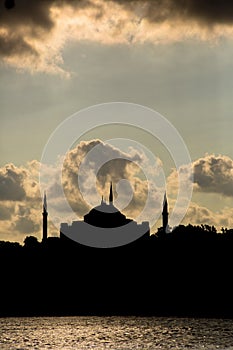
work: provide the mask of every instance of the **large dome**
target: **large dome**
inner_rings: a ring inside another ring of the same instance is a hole
[[[94,247],[113,247],[131,242],[143,236],[148,237],[150,230],[148,222],[143,222],[139,224],[128,218],[117,209],[113,204],[113,195],[112,184],[111,182],[108,204],[102,199],[100,204],[92,209],[84,217],[84,221],[73,221],[71,225],[65,223],[61,224],[61,237],[66,236],[69,238],[86,245],[90,245],[91,241]]]
[[[84,222],[97,227],[106,227],[104,228],[118,227],[124,225],[128,223],[133,220],[131,220],[126,218],[126,216],[119,211],[112,203],[108,204],[102,201],[100,205],[97,206],[90,210],[90,212],[84,216]]]

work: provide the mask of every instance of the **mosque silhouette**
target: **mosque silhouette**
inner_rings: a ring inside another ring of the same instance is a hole
[[[60,226],[60,239],[63,241],[74,241],[83,243],[88,245],[88,239],[100,240],[100,246],[107,247],[106,241],[109,241],[109,235],[112,234],[112,241],[113,245],[117,245],[117,243],[113,243],[119,241],[123,244],[136,240],[140,238],[144,239],[150,237],[150,228],[148,220],[139,223],[127,217],[114,205],[113,190],[113,186],[111,181],[109,192],[109,199],[108,204],[102,197],[100,205],[93,208],[83,217],[83,220],[74,221],[70,224],[62,222]],[[46,194],[44,195],[43,212],[43,231],[42,242],[46,242],[48,236],[47,221],[48,215]],[[164,198],[162,216],[162,230],[166,232],[168,225],[168,206],[166,192]]]

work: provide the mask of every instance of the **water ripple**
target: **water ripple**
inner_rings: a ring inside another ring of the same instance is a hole
[[[123,350],[140,349],[203,349],[214,350],[233,349],[233,320],[205,319],[149,317],[142,318],[136,317],[41,317],[37,318],[0,318],[0,350],[22,350],[33,349],[38,350],[59,349],[70,350],[74,349],[83,350],[96,349],[100,350],[105,349]]]

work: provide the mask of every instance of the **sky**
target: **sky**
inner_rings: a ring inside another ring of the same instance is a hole
[[[176,129],[183,139],[191,157],[193,173],[193,195],[183,223],[215,225],[220,231],[222,227],[233,228],[233,149],[232,145],[233,75],[233,5],[231,1],[209,0],[138,0],[130,1],[83,0],[64,1],[60,0],[36,1],[23,0],[7,1],[0,0],[0,146],[1,150],[0,169],[0,240],[23,242],[27,235],[34,235],[41,240],[41,196],[39,182],[40,163],[44,148],[54,130],[76,112],[95,105],[112,102],[132,103],[153,109],[166,118]],[[123,183],[122,191],[118,190],[119,207],[130,217],[137,218],[146,202],[147,182],[138,169],[141,164],[146,164],[145,173],[164,173],[170,213],[175,204],[177,193],[177,171],[167,152],[152,136],[134,128],[128,129],[120,126],[114,128],[100,127],[86,133],[81,139],[77,129],[77,143],[66,155],[63,165],[63,179],[64,191],[72,208],[79,218],[91,208],[77,191],[77,175],[80,163],[93,147],[100,146],[103,154],[128,159],[114,162],[102,169],[98,175],[97,185],[94,177],[95,163],[91,162],[92,166],[84,183],[86,191],[94,193],[96,186],[99,194],[90,199],[92,204],[97,203],[102,193],[107,197],[109,180],[113,179],[116,185],[121,179],[129,180],[132,188]],[[67,216],[57,189],[57,174],[55,169],[47,169],[49,179],[47,185],[48,211],[56,206],[55,221],[64,221]],[[136,149],[134,144],[128,148],[110,144],[107,140],[114,137],[132,138],[146,147],[158,158],[154,165],[145,150]],[[164,188],[158,185],[153,193],[151,205],[144,218],[149,219],[156,211],[160,225],[161,200]],[[49,235],[59,235],[58,230],[50,220]],[[126,198],[130,193],[131,203]]]

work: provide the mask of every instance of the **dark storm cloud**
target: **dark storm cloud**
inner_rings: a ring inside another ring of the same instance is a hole
[[[26,41],[25,36],[36,37],[51,30],[53,23],[50,17],[50,11],[51,1],[33,1],[21,0],[16,2],[15,7],[10,10],[4,9],[4,2],[0,0],[0,55],[7,57],[28,55],[37,57],[37,52],[35,48]],[[23,35],[22,28],[26,28]]]
[[[211,24],[218,23],[233,23],[233,2],[230,0],[178,0],[177,3],[178,9],[182,10],[187,17],[191,17],[199,19]]]
[[[230,0],[146,0],[116,0],[114,1],[129,9],[133,11],[138,4],[144,6],[144,12],[143,17],[147,18],[151,21],[159,22],[171,19],[175,17],[182,19],[194,19],[199,21],[205,24],[210,25],[220,23],[224,23],[228,24],[233,22],[233,2]]]
[[[14,34],[7,37],[7,38],[4,36],[0,36],[0,55],[6,56],[19,55],[24,55],[26,54],[31,56],[31,55],[36,57],[38,55],[37,51],[28,44],[20,35]]]
[[[30,28],[30,37],[36,37],[46,35],[51,31],[55,24],[51,14],[51,9],[55,6],[62,10],[64,6],[69,5],[75,8],[83,9],[86,8],[99,8],[99,20],[101,21],[103,13],[108,10],[103,6],[110,1],[101,1],[98,3],[94,0],[91,1],[87,0],[70,0],[66,1],[62,0],[39,0],[35,1],[25,0],[15,0],[15,6],[8,11],[4,6],[12,4],[12,1],[6,1],[0,0],[0,27],[7,29],[8,34],[0,34],[0,53],[11,54],[18,50],[23,53],[27,50],[33,52],[26,43],[23,38],[17,35],[17,31],[21,26]],[[177,18],[185,20],[192,19],[196,20],[203,24],[212,25],[221,23],[230,24],[233,22],[233,1],[227,0],[135,0],[112,0],[123,8],[131,12],[136,12],[139,17],[145,18],[152,22],[161,22]]]
[[[219,23],[233,23],[233,2],[230,0],[113,0],[113,2],[117,3],[123,7],[133,11],[139,6],[142,5],[145,11],[144,15],[149,19],[153,21],[163,21],[173,17],[174,16],[196,19],[210,24]],[[10,6],[14,2],[0,0],[3,9],[3,3],[8,4],[9,7],[15,7],[10,11],[7,12],[2,10],[0,13],[0,21],[9,21],[10,17],[14,23],[14,24],[26,22],[30,25],[38,25],[45,29],[49,30],[53,25],[50,15],[50,8],[55,5],[61,7],[68,4],[68,5],[81,8],[90,7],[97,7],[101,8],[101,3],[97,4],[94,0],[90,1],[72,0],[39,0],[35,1],[23,0],[15,0],[15,6]]]
[[[3,0],[0,0],[0,24],[9,26],[9,28],[13,28],[19,26],[17,25],[31,26],[32,32],[35,36],[42,34],[38,33],[36,29],[40,28],[48,31],[51,30],[54,25],[51,15],[51,8],[54,6],[62,8],[67,5],[73,6],[75,8],[84,8],[90,6],[95,6],[90,1],[74,0],[38,0],[34,1],[28,0],[21,0],[15,1],[15,6],[11,10],[11,11],[4,9]]]
[[[46,1],[42,0],[33,1],[25,0],[20,0],[15,2],[15,7],[11,9],[11,11],[4,10],[3,1],[0,1],[1,6],[0,17],[0,21],[1,25],[8,25],[13,28],[21,24],[31,26],[38,26],[45,29],[49,30],[53,25],[53,23],[50,17],[50,8],[55,1],[49,1],[51,0]]]
[[[113,0],[38,0],[34,1],[26,0],[15,0],[15,6],[11,0],[0,0],[0,55],[6,64],[34,72],[44,72],[54,74],[60,74],[68,77],[70,74],[61,67],[63,63],[62,51],[67,42],[80,40],[95,41],[105,44],[141,42],[149,41],[155,43],[181,40],[187,37],[192,37],[210,40],[223,35],[228,35],[226,30],[221,26],[216,29],[216,25],[226,24],[233,25],[233,1],[207,0]]]
[[[28,42],[25,38],[26,37],[37,39],[37,38],[41,39],[46,38],[54,27],[55,23],[51,15],[51,10],[53,6],[57,6],[61,8],[66,5],[69,5],[82,8],[89,5],[89,1],[81,1],[43,0],[29,1],[31,0],[16,0],[14,6],[11,6],[13,1],[6,1],[0,0],[0,55],[5,56],[10,56],[17,55],[19,56],[27,54],[31,56],[37,56],[38,54],[36,48]]]

